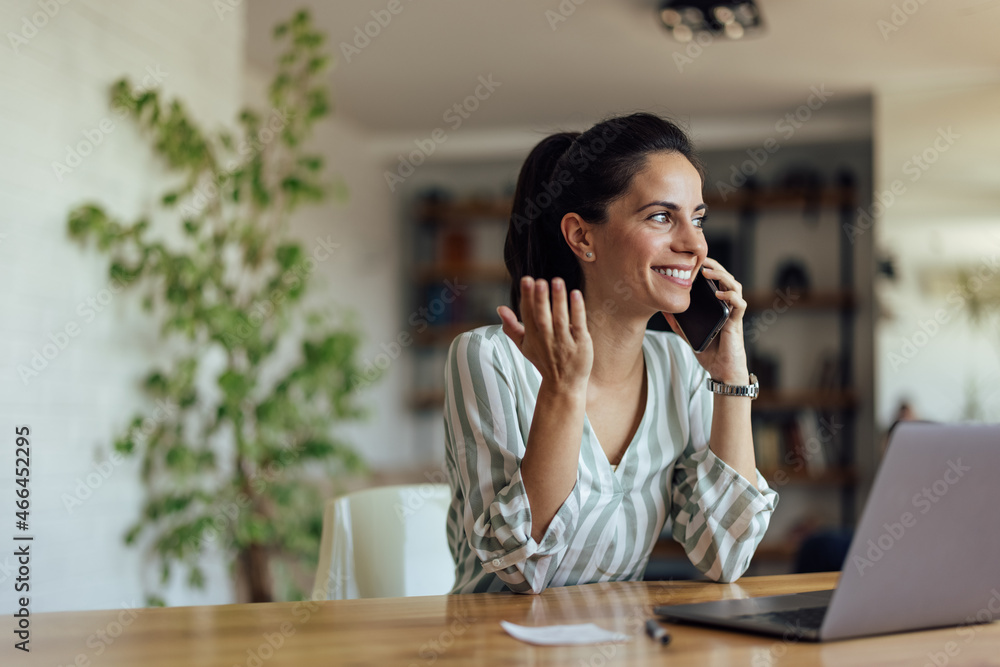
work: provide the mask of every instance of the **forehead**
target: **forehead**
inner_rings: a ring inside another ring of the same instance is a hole
[[[669,200],[680,205],[697,205],[702,203],[702,177],[692,163],[682,154],[674,152],[661,152],[649,155],[642,170],[636,174],[625,197],[630,201]]]

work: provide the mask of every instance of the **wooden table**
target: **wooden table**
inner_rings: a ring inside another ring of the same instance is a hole
[[[490,594],[319,602],[255,604],[106,611],[48,613],[32,615],[30,655],[11,650],[11,633],[5,632],[0,665],[141,667],[182,666],[256,667],[330,665],[428,666],[433,665],[563,665],[600,667],[604,665],[823,665],[832,666],[869,665],[1000,665],[1000,624],[978,626],[978,631],[947,629],[822,644],[795,644],[769,638],[677,625],[671,627],[674,642],[663,648],[645,636],[643,626],[654,605],[825,589],[836,585],[836,573],[745,578],[732,585],[697,582],[638,582],[599,584],[549,589],[540,595]],[[512,639],[497,623],[505,619],[523,625],[539,625],[589,622],[634,636],[628,643],[567,647],[535,647]]]

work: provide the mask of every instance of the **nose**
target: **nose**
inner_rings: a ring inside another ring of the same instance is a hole
[[[707,243],[700,228],[698,228],[690,218],[682,224],[677,226],[677,230],[672,239],[672,248],[675,252],[684,253],[688,253],[702,257],[707,255]]]

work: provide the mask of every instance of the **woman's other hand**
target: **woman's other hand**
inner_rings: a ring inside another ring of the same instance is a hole
[[[593,360],[593,344],[587,327],[586,312],[582,294],[578,289],[567,295],[565,282],[560,277],[552,280],[550,306],[549,284],[544,280],[525,276],[520,283],[520,307],[523,323],[519,322],[511,308],[500,306],[497,311],[503,323],[503,331],[541,374],[544,382],[565,391],[586,391]]]
[[[700,363],[708,372],[713,379],[726,384],[745,385],[749,383],[749,376],[743,330],[743,319],[747,305],[743,297],[742,286],[720,263],[711,258],[706,258],[702,269],[706,277],[715,281],[719,289],[718,297],[730,307],[730,314],[719,334],[703,353],[695,353]],[[672,313],[663,313],[674,332],[681,333],[681,329]]]

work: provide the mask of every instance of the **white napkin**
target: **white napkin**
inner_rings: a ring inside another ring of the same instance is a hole
[[[505,621],[500,621],[500,625],[514,638],[527,643],[544,646],[563,645],[577,645],[629,641],[631,636],[606,630],[592,623],[583,624],[543,626],[535,627],[518,625]]]

